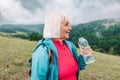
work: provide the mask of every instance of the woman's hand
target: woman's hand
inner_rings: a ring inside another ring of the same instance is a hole
[[[82,50],[81,51],[80,55],[83,56],[91,56],[93,53],[93,51],[91,47],[89,46],[87,47]]]

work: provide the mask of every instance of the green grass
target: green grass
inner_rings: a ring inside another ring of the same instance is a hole
[[[120,80],[120,57],[111,55],[104,54],[96,52],[94,53],[95,59],[96,61],[94,63],[87,65],[86,69],[82,71],[81,72],[80,77],[81,79],[79,80]]]
[[[0,37],[0,80],[26,80],[27,78],[27,71],[29,71],[29,65],[27,61],[31,56],[32,54],[32,52],[35,47],[37,43],[38,42],[24,40],[22,39],[18,39],[14,38],[14,39],[12,38]]]
[[[31,56],[32,54],[32,52],[35,47],[37,43],[37,42],[25,40],[16,38],[12,38],[2,37],[0,35],[0,80],[29,80],[28,75],[27,77],[27,73],[29,70],[29,65],[27,61]],[[81,71],[80,74],[79,79],[82,80],[119,80],[120,78],[120,57],[111,55],[104,54],[96,52],[94,53],[95,59],[96,61],[93,63],[89,65],[87,65],[86,69]]]

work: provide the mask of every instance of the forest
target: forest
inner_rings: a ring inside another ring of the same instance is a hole
[[[103,20],[99,20],[83,24],[79,24],[72,27],[72,31],[71,31],[69,40],[71,40],[77,47],[78,45],[77,46],[78,40],[78,38],[83,37],[87,39],[90,45],[93,49],[94,50],[99,52],[108,53],[106,54],[120,55],[120,21],[118,18],[117,20],[113,19],[105,19]]]

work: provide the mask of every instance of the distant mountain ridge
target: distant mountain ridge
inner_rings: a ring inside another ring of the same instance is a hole
[[[70,33],[70,37],[69,40],[71,41],[77,46],[79,36],[80,37],[85,37],[88,41],[92,48],[97,51],[113,54],[118,55],[120,55],[120,40],[119,42],[120,38],[120,18],[116,18],[118,19],[108,19],[98,20],[82,24],[77,24],[79,25],[72,26],[72,29]],[[43,24],[31,25],[24,25],[18,24],[20,25],[15,24],[17,25],[9,24],[2,24],[4,25],[0,25],[0,32],[14,33],[19,32],[24,32],[28,34],[28,35],[32,33],[33,32],[37,32],[41,34],[43,34],[43,29],[44,25]]]
[[[29,34],[33,32],[37,32],[41,34],[43,34],[43,32],[44,24],[31,24],[27,25],[23,24],[4,24],[0,25],[0,32],[6,32],[11,33],[15,33],[16,31],[25,32]],[[116,18],[118,19],[109,19],[97,20],[90,22],[82,24],[79,24],[71,27],[73,27],[73,29],[77,28],[77,26],[88,25],[90,25],[93,24],[97,26],[94,28],[95,30],[98,29],[99,24],[100,25],[105,26],[106,29],[110,27],[108,26],[113,26],[119,24],[120,24],[120,18]]]
[[[0,32],[14,33],[18,31],[28,33],[26,34],[31,34],[33,32],[37,32],[41,34],[43,33],[43,26],[45,25],[41,24],[28,25],[18,24],[2,24],[4,25],[0,25]]]

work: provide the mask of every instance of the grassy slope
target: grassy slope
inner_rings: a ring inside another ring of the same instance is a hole
[[[25,40],[19,39],[8,38],[4,37],[0,37],[0,80],[26,80],[27,76],[26,74],[28,74],[25,72],[29,71],[29,65],[28,65],[27,61],[31,56],[33,50],[37,43],[35,42]]]
[[[31,57],[33,49],[34,49],[37,43],[38,42],[24,40],[20,39],[16,39],[3,37],[0,36],[0,80],[26,80],[28,79],[26,74],[29,69],[29,64],[28,66],[27,60]],[[80,80],[119,80],[120,78],[120,67],[119,69],[120,63],[120,57],[114,56],[103,54],[96,52],[94,53],[96,61],[92,64],[88,65],[85,70],[81,71],[80,76]]]
[[[79,80],[120,80],[120,57],[111,55],[104,54],[96,52],[95,51],[95,55],[94,53],[96,61],[92,64],[90,64],[87,66],[85,70],[81,71],[81,76],[80,74],[81,79]]]

